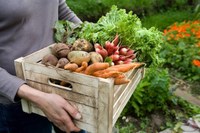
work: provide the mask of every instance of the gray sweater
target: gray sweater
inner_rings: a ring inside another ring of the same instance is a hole
[[[53,32],[52,28],[54,27],[55,22],[59,19],[66,19],[75,23],[81,23],[81,21],[69,8],[66,4],[64,0],[0,0],[0,103],[5,104],[12,103],[20,86],[26,82],[22,80],[15,76],[14,59],[25,56],[42,48],[48,45],[53,43]]]

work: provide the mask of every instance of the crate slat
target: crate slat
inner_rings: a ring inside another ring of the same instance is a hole
[[[143,77],[142,76],[141,71],[142,73],[143,69],[139,69],[138,72],[139,73],[141,74],[139,74],[134,76],[134,77],[131,82],[130,82],[122,93],[119,97],[117,101],[114,103],[113,110],[114,111],[113,116],[113,123],[116,123],[117,120],[120,115],[120,114],[124,108],[130,98],[135,90],[137,86],[137,85]]]
[[[91,97],[98,98],[98,87],[89,86],[84,84],[80,84],[73,81],[70,81],[62,77],[57,78],[56,76],[51,78],[49,75],[46,75],[42,74],[44,75],[37,73],[33,73],[30,71],[25,71],[26,76],[26,80],[34,81],[35,82],[40,83],[58,88],[57,90],[61,89],[62,90],[70,90],[75,93],[80,94],[81,94]],[[73,86],[71,87],[66,87],[59,85],[53,84],[55,83],[50,83],[49,79],[56,79],[60,81],[64,81],[71,84]]]
[[[68,100],[69,100],[79,103],[84,104],[91,107],[97,108],[97,102],[96,102],[97,100],[93,97],[91,97],[75,93],[72,92],[67,90],[62,90],[53,86],[46,85],[39,83],[31,81],[27,81],[27,83],[31,86],[35,88],[37,88],[37,90],[38,90],[49,93],[54,93],[59,95]]]
[[[46,67],[46,66],[41,64],[33,63],[24,62],[24,71],[28,71],[36,73],[38,73],[42,74],[47,75],[51,78],[58,79],[65,78],[66,80],[78,83],[83,84],[97,88],[98,86],[98,78],[91,76],[79,73],[71,72],[70,71],[59,68],[55,69],[54,67]],[[87,82],[89,81],[94,81],[92,82]]]

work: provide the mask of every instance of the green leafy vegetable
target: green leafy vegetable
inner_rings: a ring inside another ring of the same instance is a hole
[[[163,42],[163,37],[162,32],[159,31],[154,27],[147,29],[143,27],[140,20],[136,15],[131,12],[126,13],[126,9],[119,9],[115,6],[112,6],[111,10],[104,16],[103,16],[95,23],[84,22],[82,26],[80,33],[79,31],[79,36],[80,38],[84,38],[93,43],[100,43],[101,45],[105,45],[105,41],[111,40],[112,41],[117,33],[120,37],[120,43],[121,45],[125,45],[135,50],[141,51],[140,52],[139,61],[147,63],[147,66],[154,65],[156,66],[163,62],[162,61],[158,56],[161,49],[161,45]]]
[[[54,28],[54,38],[55,42],[60,42],[68,44],[72,44],[76,39],[77,38],[76,29],[77,28],[75,24],[66,20],[60,20],[56,22]]]

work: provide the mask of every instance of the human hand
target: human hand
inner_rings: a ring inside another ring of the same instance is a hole
[[[80,119],[81,117],[81,116],[77,109],[72,105],[60,96],[56,94],[47,94],[49,93],[45,94],[43,101],[39,105],[41,109],[47,117],[52,123],[63,131],[66,131],[67,133],[73,131],[77,132],[81,130],[73,124],[71,117],[72,117],[76,119]]]
[[[56,94],[45,93],[38,90],[32,88],[26,85],[22,85],[18,91],[18,96],[19,96],[28,100],[29,100],[34,103],[43,111],[46,116],[52,123],[63,131],[69,133],[73,131],[76,132],[80,131],[80,129],[74,125],[73,121],[72,121],[71,117],[76,119],[80,119],[81,117],[80,113],[78,112],[77,108],[60,96]]]

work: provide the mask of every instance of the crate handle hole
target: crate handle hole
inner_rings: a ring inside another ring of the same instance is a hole
[[[55,87],[62,88],[63,89],[70,90],[71,91],[73,87],[71,83],[68,82],[55,79],[49,78],[48,81],[49,84]]]

